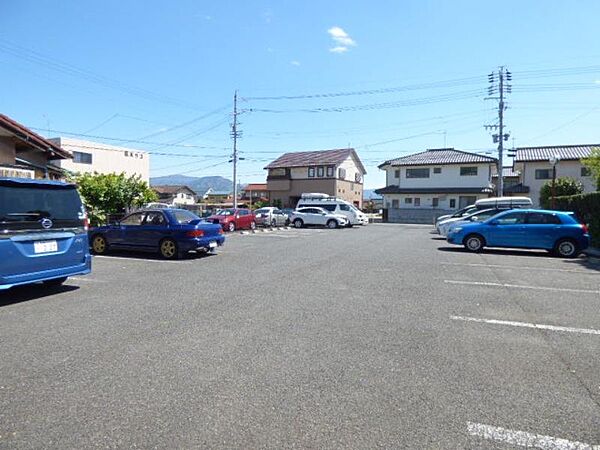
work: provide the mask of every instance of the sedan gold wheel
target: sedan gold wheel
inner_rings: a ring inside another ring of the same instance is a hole
[[[178,254],[177,244],[173,240],[169,239],[166,239],[161,242],[160,247],[160,253],[163,258],[168,259],[176,259]]]
[[[106,253],[107,249],[107,244],[106,240],[103,236],[99,235],[95,235],[92,241],[92,250],[97,254],[102,254]]]

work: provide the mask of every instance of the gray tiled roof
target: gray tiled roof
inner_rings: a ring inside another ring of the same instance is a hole
[[[381,168],[386,165],[399,166],[430,165],[460,164],[467,163],[495,163],[496,159],[492,157],[482,155],[463,151],[452,148],[442,148],[440,149],[429,149],[423,152],[418,153],[390,160],[385,162],[378,167]]]
[[[366,173],[365,169],[353,148],[348,148],[344,149],[340,149],[316,151],[286,153],[281,156],[267,165],[264,169],[298,167],[322,165],[337,165],[346,160],[349,156],[354,155],[358,165],[362,172]]]
[[[596,147],[600,147],[600,144],[592,144],[588,145],[572,145],[554,146],[532,147],[520,147],[516,149],[515,162],[538,161],[547,161],[555,155],[559,155],[561,160],[577,160],[589,156],[592,148]]]
[[[503,167],[503,177],[519,177],[520,175],[520,171],[515,171],[512,166],[508,166],[510,167]],[[496,169],[494,168],[492,172],[492,177],[497,177]]]

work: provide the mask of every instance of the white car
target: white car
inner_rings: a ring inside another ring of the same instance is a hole
[[[297,204],[297,208],[308,207],[313,207],[322,208],[333,214],[345,216],[348,222],[348,226],[357,225],[367,225],[369,222],[368,217],[364,213],[351,203],[339,198],[322,193],[303,193]]]
[[[471,214],[461,217],[451,218],[441,222],[438,225],[439,232],[442,237],[447,237],[449,231],[453,226],[462,224],[466,222],[478,222],[484,221],[497,214],[507,210],[511,208],[491,208],[489,209],[478,210]]]
[[[290,222],[297,228],[301,228],[307,226],[325,226],[330,229],[347,226],[348,222],[347,218],[341,215],[333,214],[322,208],[318,207],[304,207],[296,209],[290,216]]]

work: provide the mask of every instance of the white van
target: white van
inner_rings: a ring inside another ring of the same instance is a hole
[[[345,216],[348,220],[349,225],[368,225],[368,218],[365,214],[352,204],[342,199],[322,193],[303,193],[296,207],[297,209],[303,207],[317,207],[322,208],[332,213]]]

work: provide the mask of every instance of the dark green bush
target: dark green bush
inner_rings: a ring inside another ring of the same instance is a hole
[[[580,194],[583,192],[583,186],[580,180],[570,177],[560,177],[555,180],[555,193],[556,197],[567,196],[572,196]],[[540,191],[540,204],[547,209],[551,208],[552,185],[552,181],[550,180],[545,182]]]
[[[573,211],[577,217],[588,225],[592,241],[592,245],[596,247],[600,247],[600,192],[593,192],[593,193],[556,197],[555,201],[557,210],[568,211]]]

